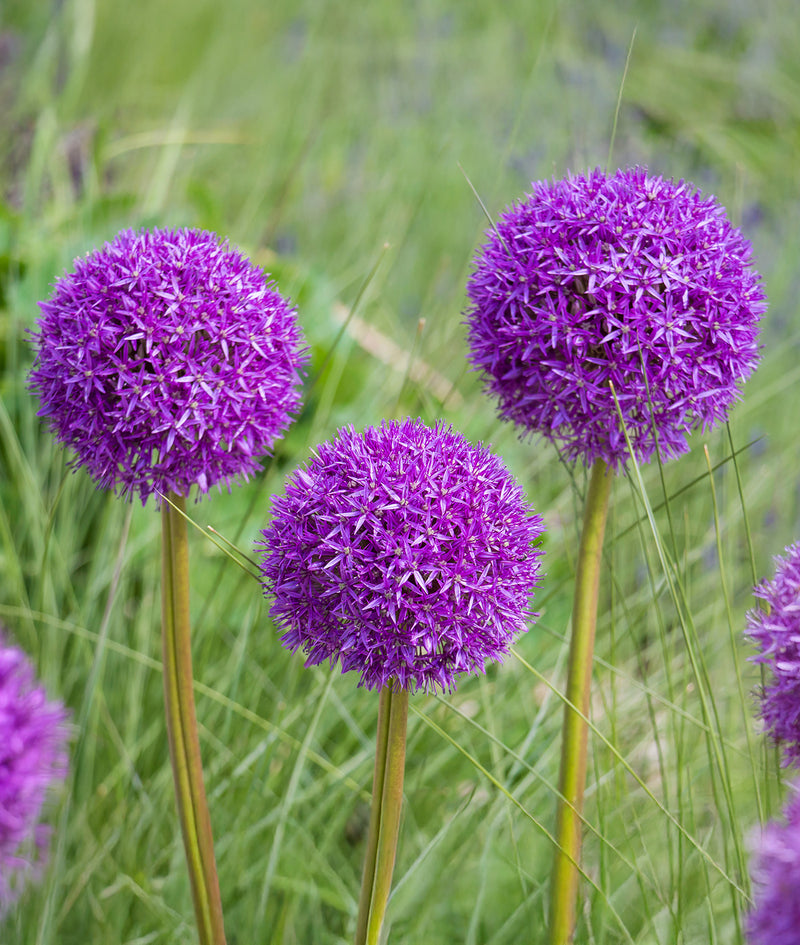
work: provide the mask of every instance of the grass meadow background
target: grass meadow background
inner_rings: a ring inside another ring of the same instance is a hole
[[[799,537],[798,494],[800,57],[796,0],[590,3],[585,0],[410,2],[139,0],[3,0],[0,11],[0,622],[32,655],[51,693],[70,705],[75,727],[71,781],[50,814],[57,825],[50,871],[0,928],[3,945],[179,944],[196,940],[167,754],[160,673],[159,518],[155,511],[98,492],[43,429],[25,385],[32,354],[26,336],[53,281],[79,256],[128,226],[198,226],[222,233],[271,271],[295,302],[314,358],[304,412],[257,480],[190,508],[201,529],[210,524],[248,554],[287,472],[342,424],[366,425],[404,414],[445,420],[502,454],[547,524],[544,582],[535,601],[541,616],[505,663],[444,699],[418,694],[411,699],[404,819],[386,930],[391,943],[501,945],[546,942],[545,921],[571,590],[585,474],[562,465],[553,447],[500,424],[465,361],[464,284],[487,222],[466,177],[494,216],[533,180],[604,165],[646,164],[652,173],[687,178],[718,197],[751,240],[771,304],[763,328],[763,358],[727,428],[694,436],[690,453],[660,470],[656,463],[614,483],[596,655],[582,906],[577,943],[739,943],[748,894],[747,843],[759,820],[778,813],[783,790],[774,752],[757,730],[752,693],[760,676],[741,637],[753,582],[771,572],[771,556]],[[197,708],[230,945],[336,945],[352,940],[368,811],[377,698],[326,667],[309,670],[281,648],[258,585],[199,532],[191,534]]]

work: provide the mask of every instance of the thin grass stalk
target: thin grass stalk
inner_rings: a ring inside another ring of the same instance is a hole
[[[499,791],[549,842],[555,846],[556,842],[554,835],[517,799],[514,794],[456,740],[429,717],[420,712],[415,705],[411,709],[430,729],[447,742],[457,751]],[[582,877],[600,896],[605,906],[618,924],[618,928],[628,945],[635,945],[633,938],[610,898],[597,882],[576,863],[575,866]],[[515,656],[525,668],[547,686],[549,681],[538,673],[515,652]],[[491,940],[503,940],[501,934],[497,933]],[[609,845],[608,839],[598,835],[600,840]],[[491,738],[490,732],[481,728],[482,733]],[[602,739],[603,735],[595,730],[596,734]],[[620,853],[617,849],[612,846],[613,851]],[[607,745],[613,752],[613,745]],[[625,764],[624,759],[618,758]]]
[[[706,743],[711,773],[716,767],[727,808],[729,822],[723,832],[726,867],[729,867],[730,853],[727,840],[732,838],[737,861],[736,871],[740,877],[747,875],[747,865],[738,821],[735,814],[730,771],[717,704],[711,695],[708,669],[685,592],[674,563],[669,561],[657,528],[638,464],[632,453],[630,439],[622,424],[631,458],[631,474],[640,500],[645,509],[655,543],[657,553],[676,611],[702,709],[704,723],[709,731]],[[738,881],[729,880],[737,935],[741,938],[741,917],[736,898],[737,891],[746,901],[749,897]],[[711,779],[715,808],[722,811],[717,794],[716,776]],[[619,404],[615,395],[617,412],[621,419]],[[713,720],[716,731],[711,726]]]
[[[736,623],[733,614],[724,561],[720,518],[716,490],[708,447],[704,446],[705,457],[709,468],[709,480],[714,518],[717,555],[722,594],[725,605],[732,657],[736,679],[739,706],[741,713],[742,728],[745,733],[753,781],[753,786],[760,822],[764,822],[764,810],[759,781],[757,752],[754,742],[752,727],[747,709],[749,701],[746,694],[739,660],[740,642],[734,629]],[[748,891],[747,881],[749,877],[746,873],[742,878]]]
[[[172,494],[162,505],[162,650],[166,721],[178,812],[184,844],[200,943],[204,945],[224,945],[225,941],[221,901],[213,847],[210,817],[205,794],[193,691],[189,607],[188,539],[184,498]]]
[[[772,797],[773,789],[777,788],[776,795],[778,804],[781,796],[782,766],[780,762],[780,748],[768,739],[762,739],[762,752],[761,768],[764,785],[764,803],[759,808],[760,823],[764,823],[773,812],[774,806]],[[754,588],[759,582],[748,512],[741,473],[734,444],[730,423],[726,424],[731,457],[735,473],[750,566],[751,582]],[[760,684],[763,689],[766,684],[767,669],[764,663],[759,663]]]
[[[577,567],[563,727],[556,828],[555,834],[557,843],[551,876],[550,897],[550,945],[563,945],[571,941],[574,932],[582,834],[582,814],[587,762],[588,728],[586,721],[588,716],[602,553],[612,476],[603,460],[597,460],[593,465],[586,501]]]

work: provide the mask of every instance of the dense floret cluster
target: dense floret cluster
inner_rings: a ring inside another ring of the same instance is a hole
[[[617,171],[611,178],[600,171],[532,185],[532,193],[503,213],[478,255],[468,285],[468,322],[472,364],[483,373],[487,390],[497,398],[500,416],[517,424],[524,432],[539,432],[561,447],[567,459],[602,460],[619,469],[630,456],[619,414],[638,461],[648,460],[658,446],[664,458],[686,451],[686,436],[697,426],[708,427],[726,419],[729,406],[740,396],[739,384],[749,376],[757,363],[759,319],[767,306],[759,277],[752,267],[750,246],[715,199],[704,197],[686,182],[665,180],[637,168]]]
[[[775,575],[772,580],[763,582],[754,589],[754,595],[766,601],[766,609],[753,609],[747,616],[746,634],[760,650],[754,661],[766,665],[768,678],[761,694],[760,711],[767,733],[781,746],[785,765],[800,766],[800,543],[787,547],[785,557],[775,557]]]
[[[306,355],[295,311],[255,265],[211,232],[184,230],[123,231],[111,243],[75,262],[74,271],[57,282],[50,300],[41,304],[41,315],[34,339],[38,355],[29,381],[58,440],[75,450],[78,464],[86,466],[99,485],[129,495],[137,492],[144,502],[153,492],[187,495],[193,485],[203,494],[213,485],[250,475],[289,423],[300,402],[299,382]]]
[[[796,789],[793,797],[786,809],[785,823],[774,822],[767,825],[761,834],[752,871],[755,905],[747,919],[748,941],[753,945],[796,945],[800,939],[800,833],[800,794]]]
[[[530,619],[529,600],[540,575],[540,552],[534,544],[544,529],[541,520],[525,501],[521,488],[498,457],[442,424],[432,428],[411,419],[365,430],[341,429],[336,438],[317,447],[311,460],[288,479],[285,494],[274,499],[274,518],[260,541],[265,591],[274,597],[272,612],[287,647],[306,651],[308,664],[341,661],[342,671],[358,670],[361,684],[376,689],[390,682],[407,689],[451,690],[457,673],[484,671],[486,661],[499,659]]]
[[[61,704],[48,701],[44,689],[38,684],[31,665],[23,651],[6,643],[0,635],[0,917],[19,895],[27,882],[41,871],[49,838],[49,827],[40,820],[49,789],[65,779],[67,771],[67,713]]]

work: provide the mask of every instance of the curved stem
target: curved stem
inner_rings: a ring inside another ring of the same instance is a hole
[[[381,690],[380,697],[371,811],[355,941],[355,945],[377,945],[389,896],[398,840],[404,776],[408,706],[408,690],[394,690],[390,683]]]
[[[563,727],[556,830],[556,846],[550,886],[550,945],[564,945],[571,942],[575,924],[581,841],[582,814],[587,762],[588,717],[602,550],[612,477],[603,460],[597,460],[593,466],[586,502],[577,567]]]
[[[163,673],[167,730],[178,812],[184,843],[195,911],[201,945],[224,945],[225,938],[210,819],[205,793],[195,710],[190,642],[188,541],[184,498],[171,494],[162,506],[162,631]]]

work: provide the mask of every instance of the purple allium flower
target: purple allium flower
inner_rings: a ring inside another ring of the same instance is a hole
[[[775,577],[770,581],[764,581],[754,589],[754,595],[767,603],[769,610],[755,609],[748,613],[746,635],[761,651],[753,660],[765,665],[771,673],[761,695],[760,713],[769,735],[782,745],[785,765],[800,766],[800,542],[786,548],[786,557],[775,556]]]
[[[600,171],[553,182],[534,182],[532,193],[503,213],[478,255],[467,287],[471,305],[467,314],[472,363],[483,372],[487,390],[498,398],[500,415],[528,432],[538,431],[562,447],[567,459],[602,460],[618,469],[629,457],[611,383],[637,460],[649,460],[658,444],[664,458],[687,451],[686,435],[697,426],[708,427],[726,419],[729,405],[741,396],[737,385],[751,374],[758,359],[758,322],[767,305],[758,275],[751,266],[750,246],[713,198],[704,198],[688,184],[647,176],[643,168],[620,170],[610,179]]]
[[[49,836],[49,827],[39,822],[48,789],[67,777],[67,713],[60,703],[48,702],[45,690],[37,684],[32,666],[21,649],[7,645],[0,634],[0,916],[19,895],[27,880],[41,872]]]
[[[304,648],[308,665],[341,660],[342,671],[358,670],[361,684],[376,690],[392,680],[404,689],[450,690],[458,672],[484,672],[486,661],[499,659],[527,623],[529,597],[538,581],[540,552],[533,544],[543,531],[542,521],[525,501],[521,488],[499,458],[442,424],[430,428],[409,418],[356,433],[351,427],[340,430],[336,438],[317,447],[311,460],[288,478],[285,495],[274,499],[274,517],[260,541],[265,592],[275,596],[271,612],[283,633],[282,642],[292,650]]]
[[[77,452],[77,464],[85,465],[100,487],[140,494],[143,503],[152,492],[186,494],[194,484],[204,494],[212,485],[252,474],[258,467],[257,458],[266,453],[288,425],[300,402],[299,373],[307,359],[295,311],[255,265],[211,232],[187,230],[124,231],[103,248],[75,261],[75,270],[57,282],[51,299],[41,304],[36,359],[29,386],[41,399],[40,415],[48,417],[57,439]]]
[[[785,823],[773,822],[763,827],[752,872],[752,877],[755,887],[755,906],[747,918],[748,939],[751,945],[798,945],[800,941],[800,794],[795,787],[794,796],[787,806]]]

